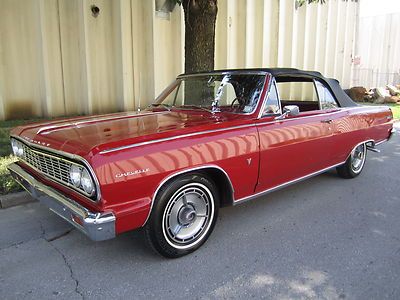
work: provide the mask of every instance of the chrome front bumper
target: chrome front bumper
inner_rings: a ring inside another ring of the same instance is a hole
[[[8,166],[8,169],[15,180],[33,197],[38,200],[52,211],[73,225],[88,236],[91,239],[95,241],[100,241],[110,239],[115,237],[115,217],[113,213],[93,213],[75,201],[65,196],[56,190],[40,182],[28,173],[17,164],[15,163]]]

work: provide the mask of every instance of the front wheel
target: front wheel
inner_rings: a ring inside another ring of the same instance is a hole
[[[145,233],[147,240],[155,251],[166,257],[173,258],[179,257],[190,253],[196,250],[207,240],[213,229],[217,219],[219,204],[219,197],[214,183],[208,178],[201,174],[189,174],[180,177],[167,184],[161,188],[155,200],[154,207],[150,217],[145,227]]]
[[[347,179],[356,177],[360,174],[365,164],[366,156],[367,152],[367,148],[365,143],[364,143],[355,147],[344,164],[336,168],[339,175],[340,176]]]

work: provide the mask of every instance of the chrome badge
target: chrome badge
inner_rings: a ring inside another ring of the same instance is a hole
[[[119,173],[114,176],[117,178],[126,177],[131,176],[138,175],[140,174],[149,172],[149,168],[145,168],[147,169],[141,169],[133,171],[129,171],[124,173]]]
[[[31,143],[43,146],[49,147],[51,145],[48,143],[42,142],[34,140],[25,136],[21,136],[22,138]]]

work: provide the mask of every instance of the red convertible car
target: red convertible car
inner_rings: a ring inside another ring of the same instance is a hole
[[[336,80],[326,78],[319,73],[290,69],[249,69],[245,70],[227,70],[181,75],[144,111],[75,118],[17,127],[11,133],[12,148],[19,161],[9,166],[10,173],[30,194],[95,241],[110,239],[121,233],[142,227],[151,246],[159,253],[167,257],[178,257],[194,251],[206,241],[215,226],[219,208],[244,202],[333,168],[344,178],[353,178],[360,174],[365,164],[367,150],[378,151],[375,147],[390,138],[393,132],[393,117],[389,108],[359,106],[346,95]]]

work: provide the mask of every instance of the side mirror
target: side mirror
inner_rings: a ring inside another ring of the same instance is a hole
[[[283,113],[279,116],[276,117],[275,120],[282,120],[286,118],[288,116],[296,116],[300,113],[299,108],[297,105],[288,105],[283,107]]]

